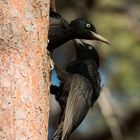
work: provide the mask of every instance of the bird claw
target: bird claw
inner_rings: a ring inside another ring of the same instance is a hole
[[[47,49],[47,53],[49,57],[50,61],[50,70],[52,71],[54,68],[54,64],[55,66],[54,62],[51,57],[51,54]]]
[[[54,69],[54,65],[55,65],[52,59],[51,58],[50,56],[50,70],[52,71]]]

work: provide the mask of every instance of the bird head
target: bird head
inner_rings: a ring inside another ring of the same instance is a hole
[[[81,60],[89,60],[87,59],[94,60],[95,61],[98,67],[99,67],[99,62],[100,64],[99,59],[99,55],[96,49],[91,45],[83,42],[79,39],[75,39],[74,42],[74,44],[76,51],[77,58]]]
[[[78,18],[78,19],[71,21],[70,26],[72,30],[74,37],[75,38],[84,39],[91,40],[95,40],[100,41],[105,43],[110,44],[109,41],[97,33],[95,26],[93,24],[82,18]]]

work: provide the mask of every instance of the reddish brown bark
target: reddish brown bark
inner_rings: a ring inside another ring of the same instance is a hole
[[[0,140],[23,140],[27,139],[34,140],[46,140],[48,136],[48,123],[49,101],[50,72],[50,62],[49,58],[46,54],[46,50],[48,31],[48,26],[49,0],[32,0],[28,1],[24,0],[2,0],[0,3]]]

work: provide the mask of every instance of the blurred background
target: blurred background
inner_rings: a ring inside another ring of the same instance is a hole
[[[98,32],[106,38],[111,42],[111,46],[104,44],[100,44],[92,42],[95,47],[98,51],[100,55],[101,66],[100,67],[100,71],[102,78],[102,83],[103,89],[100,96],[98,101],[94,106],[89,112],[87,116],[82,123],[78,128],[72,135],[71,140],[140,140],[140,0],[56,0],[56,6],[57,12],[61,14],[68,22],[78,17],[85,17],[94,24]],[[54,57],[55,63],[63,68],[65,68],[67,64],[75,58],[75,54],[72,42],[68,42],[63,46],[55,50]],[[50,113],[49,136],[49,140],[56,129],[58,124],[60,112],[60,108],[53,95],[51,95],[51,108]],[[59,85],[59,81],[57,78],[55,71],[53,71],[52,78],[52,84]]]

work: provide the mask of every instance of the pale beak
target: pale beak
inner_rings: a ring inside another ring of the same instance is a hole
[[[106,39],[100,35],[96,33],[92,32],[94,39],[105,43],[110,45],[111,43]]]
[[[73,40],[75,44],[79,44],[84,45],[84,43],[80,40],[82,39],[75,39]]]

